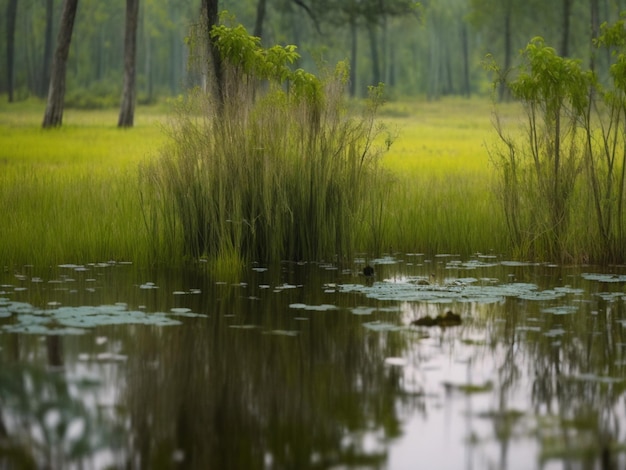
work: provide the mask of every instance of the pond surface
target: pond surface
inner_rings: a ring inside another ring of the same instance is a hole
[[[151,271],[120,263],[58,266],[44,271],[28,266],[17,273],[2,273],[0,284],[0,466],[22,468],[149,468],[302,469],[306,468],[569,469],[626,468],[626,304],[624,267],[569,267],[509,262],[488,256],[464,260],[446,254],[430,258],[416,254],[369,260],[376,272],[374,279],[359,274],[366,260],[356,260],[350,265],[285,263],[276,267],[252,266],[237,284],[212,279],[201,267],[184,271]],[[427,316],[438,318],[450,310],[462,320],[447,326],[416,326],[411,323]]]

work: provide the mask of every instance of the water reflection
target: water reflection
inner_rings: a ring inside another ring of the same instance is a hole
[[[0,279],[0,462],[6,466],[171,468],[504,468],[621,468],[625,466],[624,282],[620,268],[599,270],[615,278],[587,275],[594,270],[504,262],[482,258],[465,262],[448,255],[431,259],[410,256],[379,259],[374,283],[359,275],[360,267],[292,263],[250,271],[242,283],[219,282],[200,270],[143,270],[123,265],[62,266],[44,273],[30,267]],[[67,306],[108,306],[116,315],[125,311],[177,319],[168,326],[144,323],[88,325],[80,335],[61,335],[57,324],[65,320],[55,313]],[[463,323],[447,328],[413,327],[410,322],[425,315],[440,316],[450,309],[461,316]],[[39,318],[44,334],[10,333],[23,314]]]

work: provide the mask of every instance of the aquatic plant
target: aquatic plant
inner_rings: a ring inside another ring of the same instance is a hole
[[[171,141],[154,164],[144,169],[147,191],[155,191],[149,199],[159,203],[145,206],[145,213],[151,227],[160,227],[165,240],[181,244],[189,257],[205,256],[212,260],[237,253],[243,260],[318,259],[348,256],[354,248],[356,235],[360,226],[377,227],[382,223],[371,218],[369,208],[382,201],[377,179],[379,147],[375,140],[384,129],[373,119],[383,99],[382,86],[370,88],[370,100],[361,119],[348,115],[344,99],[347,68],[342,62],[324,80],[290,65],[298,58],[295,46],[261,48],[259,39],[248,35],[243,27],[218,26],[211,31],[223,56],[225,79],[219,104],[211,93],[197,88],[179,101],[178,113],[170,128]]]

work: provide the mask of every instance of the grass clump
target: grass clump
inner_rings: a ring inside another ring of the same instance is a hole
[[[347,69],[342,63],[324,80],[298,69],[292,72],[290,66],[298,57],[294,46],[261,48],[258,39],[248,35],[244,28],[219,26],[213,29],[223,61],[224,77],[219,96],[196,89],[178,103],[178,114],[171,127],[171,141],[154,164],[146,166],[142,173],[152,194],[146,200],[157,201],[146,207],[146,220],[160,229],[161,243],[173,240],[190,256],[232,260],[235,252],[244,260],[317,260],[348,256],[355,250],[360,227],[379,224],[371,216],[372,199],[380,198],[379,184],[382,173],[378,161],[380,147],[374,144],[382,130],[373,117],[382,101],[382,87],[372,87],[369,102],[361,119],[349,118],[344,97]]]

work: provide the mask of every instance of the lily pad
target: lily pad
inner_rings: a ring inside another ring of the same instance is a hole
[[[398,331],[403,329],[403,327],[394,324],[378,321],[373,322],[368,322],[363,324],[364,327],[370,330],[381,332],[384,331]]]
[[[371,315],[376,309],[372,307],[358,306],[360,307],[356,307],[351,310],[352,314],[357,315]]]
[[[2,330],[6,332],[34,334],[52,334],[61,335],[80,334],[84,333],[85,329],[107,325],[141,324],[159,326],[169,326],[183,324],[179,321],[171,318],[162,312],[150,313],[139,311],[128,310],[125,304],[93,306],[67,307],[61,307],[53,309],[43,310],[36,308],[29,304],[17,302],[7,302],[1,307],[4,314],[8,312],[16,315],[17,323],[2,326]],[[199,314],[191,314],[195,316]]]
[[[278,329],[274,330],[271,330],[263,333],[265,334],[294,337],[298,335],[300,331],[292,330],[285,330]]]
[[[578,310],[578,306],[568,305],[564,305],[562,306],[558,306],[541,309],[543,313],[550,313],[556,315],[564,315],[576,313]]]
[[[314,311],[323,311],[334,310],[338,308],[333,305],[327,304],[315,305],[311,305],[300,303],[294,303],[289,305],[290,308],[307,310]]]
[[[626,282],[626,275],[611,274],[593,273],[584,273],[580,275],[585,279],[602,283],[615,283]]]

